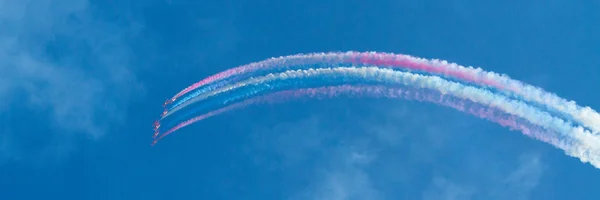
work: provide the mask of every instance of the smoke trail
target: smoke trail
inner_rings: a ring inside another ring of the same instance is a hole
[[[190,94],[186,96],[180,100],[174,103],[168,110],[168,111],[172,111],[175,108],[179,106],[189,100],[203,93],[213,90],[217,88],[222,87],[228,84],[227,82],[219,82],[217,83],[208,87],[205,87],[197,90]]]
[[[161,135],[155,142],[176,131],[195,122],[233,110],[242,108],[252,104],[267,103],[276,103],[304,97],[307,98],[330,98],[339,96],[360,97],[368,96],[373,97],[379,97],[397,99],[403,99],[430,102],[455,109],[496,123],[513,130],[517,130],[530,137],[550,144],[571,153],[575,147],[581,145],[577,141],[573,141],[566,139],[559,139],[560,134],[545,129],[535,125],[517,116],[508,114],[499,108],[490,107],[471,101],[459,98],[449,95],[445,95],[435,90],[408,88],[391,88],[384,86],[360,86],[342,85],[340,86],[331,86],[281,91],[249,99],[229,105],[188,120],[174,127]],[[585,160],[585,157],[580,160]],[[577,157],[582,155],[575,155]]]
[[[540,88],[532,86],[517,80],[512,79],[508,76],[491,72],[487,72],[480,68],[466,67],[453,63],[437,59],[430,60],[406,55],[401,55],[385,53],[361,53],[355,52],[357,62],[367,64],[374,64],[386,66],[393,66],[400,65],[429,72],[435,74],[441,74],[445,76],[452,76],[482,85],[486,85],[495,87],[504,93],[524,100],[530,102],[542,105],[547,109],[561,113],[572,120],[575,120],[591,129],[597,134],[600,130],[600,115],[596,111],[589,107],[582,107],[578,105],[573,101],[569,101],[559,97],[555,94],[547,92]]]
[[[453,82],[448,81],[438,77],[421,75],[373,67],[363,67],[359,68],[353,67],[339,67],[337,68],[329,68],[298,70],[291,70],[276,74],[269,74],[265,76],[247,79],[218,89],[201,95],[191,100],[164,116],[167,117],[184,107],[191,104],[215,95],[221,93],[246,86],[273,82],[279,80],[304,79],[312,77],[340,78],[372,80],[380,83],[395,84],[400,84],[404,85],[430,89],[436,89],[443,93],[460,93],[460,97],[481,103],[482,99],[495,103],[495,106],[500,106],[500,102],[514,102],[514,104],[506,104],[507,109],[515,110],[517,108],[524,108],[523,113],[528,113],[535,109],[519,101],[509,100],[503,96],[497,95],[486,90],[483,90]],[[545,113],[545,115],[541,115],[543,120],[548,121],[558,120],[563,123],[566,127],[572,127],[572,125]],[[472,96],[466,95],[464,91],[468,91]],[[270,83],[274,88],[278,85]],[[543,125],[540,121],[538,125]]]
[[[183,121],[192,117],[198,113],[205,111],[216,106],[220,107],[238,101],[266,92],[273,92],[273,89],[281,90],[285,89],[300,88],[313,87],[325,85],[337,85],[342,84],[346,85],[355,83],[357,84],[364,83],[364,80],[358,80],[353,81],[343,80],[339,80],[323,78],[324,79],[317,79],[311,80],[305,79],[301,79],[282,81],[271,84],[263,84],[253,85],[228,92],[213,96],[200,104],[200,105],[190,106],[186,106],[192,109],[186,110],[184,114],[180,114],[167,118],[161,122],[162,131],[166,128],[174,126]],[[182,110],[178,111],[182,113]]]
[[[279,67],[285,67],[300,64],[306,65],[325,61],[342,62],[345,58],[335,55],[340,55],[340,53],[314,53],[310,54],[301,54],[286,56],[285,57],[281,56],[277,58],[274,57],[263,61],[258,62],[254,62],[249,64],[230,69],[208,77],[200,81],[189,86],[178,93],[172,97],[172,101],[180,97],[188,92],[193,90],[204,85],[215,81],[220,80],[233,76],[237,74],[245,73],[255,71],[262,69],[267,69]]]
[[[213,84],[207,85],[207,87],[201,87],[185,96],[181,99],[179,101],[175,102],[171,108],[167,109],[167,111],[171,112],[177,107],[191,99],[200,95],[201,94],[208,92],[227,85],[231,83],[232,79],[228,81],[219,81]],[[337,81],[335,80],[328,79],[326,80],[320,80],[323,82],[328,82]],[[306,80],[302,80],[302,82],[306,82]],[[240,78],[242,77],[238,77],[235,79]],[[350,80],[345,80],[348,81]]]
[[[436,90],[443,94],[448,94],[463,99],[469,100],[483,105],[497,108],[509,114],[525,119],[534,124],[554,132],[560,133],[561,140],[573,140],[581,145],[576,145],[570,150],[577,150],[573,152],[568,152],[569,155],[575,155],[585,161],[589,161],[584,159],[598,159],[596,155],[600,147],[600,142],[598,138],[585,129],[555,117],[546,112],[542,112],[518,100],[509,99],[504,96],[493,93],[487,90],[448,81],[439,77],[422,75],[373,67],[364,67],[360,68],[352,67],[341,67],[337,68],[313,69],[291,71],[254,78],[239,82],[202,95],[187,102],[188,105],[195,102],[214,95],[249,85],[268,83],[272,81],[292,79],[303,79],[309,77],[333,77],[360,78],[375,81],[384,84],[399,84],[412,87]],[[587,154],[594,154],[592,157]]]
[[[285,68],[296,65],[326,64],[333,65],[338,65],[348,63],[356,65],[373,65],[421,71],[450,78],[458,79],[465,82],[483,86],[493,87],[510,96],[516,97],[528,102],[535,103],[542,106],[550,111],[559,112],[570,120],[574,120],[584,126],[591,129],[597,134],[600,132],[600,114],[589,107],[581,107],[574,102],[563,99],[554,94],[547,92],[542,89],[512,79],[508,76],[486,71],[480,68],[466,67],[457,64],[435,59],[429,60],[408,55],[372,52],[340,52],[322,53],[300,54],[282,57],[274,58],[230,69],[214,75],[200,81],[188,87],[177,94],[170,100],[171,102],[183,95],[197,88],[216,81],[225,79],[232,76],[264,70],[279,68]],[[214,87],[202,90],[194,95],[197,95],[212,90]],[[185,101],[179,101],[178,106],[185,102]],[[170,110],[177,106],[174,106]]]

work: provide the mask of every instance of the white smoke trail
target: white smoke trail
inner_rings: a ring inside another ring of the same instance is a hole
[[[252,84],[260,84],[289,79],[302,79],[312,77],[353,78],[360,78],[381,83],[400,84],[412,87],[437,90],[443,94],[448,94],[484,105],[494,107],[502,110],[507,113],[527,120],[534,124],[549,130],[562,134],[560,139],[564,142],[569,143],[570,148],[564,149],[568,155],[577,157],[584,162],[588,162],[600,169],[600,139],[595,135],[581,127],[553,116],[546,112],[541,111],[521,101],[510,99],[506,97],[487,90],[449,81],[439,77],[415,74],[411,73],[373,67],[338,67],[336,68],[328,68],[297,70],[292,70],[280,73],[249,79],[229,85],[201,95],[187,102],[183,105],[169,113],[169,115],[188,105],[214,95]]]
[[[421,70],[430,73],[448,78],[457,78],[467,82],[475,83],[481,86],[490,86],[500,90],[502,93],[519,98],[531,102],[541,104],[547,109],[559,112],[569,117],[573,120],[591,129],[595,135],[600,135],[600,114],[592,108],[579,106],[575,101],[566,100],[554,94],[537,87],[512,79],[507,75],[488,71],[470,66],[466,67],[459,64],[437,59],[427,59],[408,55],[372,52],[346,52],[348,53],[326,54],[321,54],[321,56],[329,58],[334,56],[338,59],[346,57],[350,54],[379,63],[386,63],[383,65],[393,65],[402,68]],[[367,60],[362,62],[370,63]]]
[[[529,102],[536,103],[551,111],[555,111],[560,113],[568,118],[592,130],[594,134],[600,135],[600,114],[591,108],[577,105],[576,102],[564,99],[554,94],[537,87],[512,79],[506,75],[486,71],[480,68],[468,67],[463,66],[443,60],[435,59],[426,59],[408,55],[376,52],[358,52],[350,51],[348,52],[338,52],[316,53],[300,54],[276,57],[230,69],[209,77],[185,89],[172,98],[173,100],[195,88],[219,80],[235,75],[254,72],[258,70],[283,69],[295,65],[305,65],[318,64],[335,65],[351,63],[360,66],[368,65],[375,66],[384,66],[409,70],[416,70],[447,78],[453,78],[463,82],[473,83],[482,86],[494,87],[503,93],[523,100]]]

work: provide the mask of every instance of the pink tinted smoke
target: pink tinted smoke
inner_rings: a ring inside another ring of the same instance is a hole
[[[446,96],[431,90],[427,90],[407,88],[390,88],[382,86],[359,86],[343,85],[341,86],[332,86],[282,91],[253,98],[237,103],[232,104],[193,118],[181,123],[163,134],[156,140],[158,140],[184,127],[207,118],[250,105],[260,103],[277,103],[299,98],[330,98],[338,96],[345,95],[352,97],[359,97],[368,96],[373,97],[396,98],[429,102],[453,108],[460,111],[494,122],[504,127],[508,127],[512,130],[518,130],[527,136],[556,145],[560,145],[557,139],[550,137],[551,133],[543,129],[528,123],[519,122],[523,120],[511,115],[504,114],[499,108],[493,108],[454,97]]]
[[[476,73],[467,71],[462,68],[451,67],[449,64],[434,63],[427,60],[415,58],[407,55],[386,53],[366,52],[348,52],[344,53],[319,53],[294,55],[270,59],[245,65],[230,69],[208,77],[198,82],[191,85],[175,95],[172,99],[176,99],[197,88],[210,83],[239,74],[260,69],[266,69],[297,64],[327,63],[332,64],[348,63],[374,65],[417,70],[436,74],[440,74],[457,78],[469,82],[486,85],[500,89],[505,89],[507,86],[494,79],[483,76]],[[509,90],[519,93],[519,89],[511,87]]]

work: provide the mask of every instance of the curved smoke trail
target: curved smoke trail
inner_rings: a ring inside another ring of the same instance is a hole
[[[513,79],[505,75],[485,71],[481,68],[465,67],[457,64],[435,59],[429,60],[408,55],[372,52],[333,52],[331,53],[322,53],[300,54],[275,58],[238,67],[227,70],[204,79],[184,89],[167,102],[169,103],[193,90],[211,83],[231,77],[246,73],[251,73],[262,70],[267,70],[279,68],[285,68],[296,65],[301,65],[306,66],[314,64],[326,64],[338,66],[342,64],[365,65],[372,65],[420,71],[449,78],[457,79],[464,82],[471,83],[482,86],[492,87],[507,95],[516,97],[525,101],[538,104],[551,111],[559,112],[570,120],[573,120],[582,125],[590,129],[597,135],[600,130],[600,114],[591,108],[579,106],[573,101],[569,101],[559,97],[540,88],[529,85]],[[169,111],[170,112],[194,97],[201,94],[215,89],[215,87],[209,87],[200,90],[191,96],[176,103]]]
[[[566,138],[561,134],[538,125],[518,116],[508,113],[503,109],[479,103],[451,95],[444,94],[436,90],[429,89],[407,88],[392,88],[385,86],[361,86],[344,85],[340,86],[328,86],[316,88],[310,88],[290,90],[276,92],[238,102],[201,115],[190,119],[181,123],[162,134],[156,139],[154,143],[166,136],[178,130],[191,124],[219,114],[238,109],[254,104],[267,103],[276,103],[304,97],[313,98],[330,98],[340,96],[359,97],[363,97],[367,96],[385,98],[414,100],[434,103],[440,105],[448,107],[491,121],[514,130],[518,130],[530,137],[550,144],[557,148],[564,150],[568,155],[576,157],[585,162],[589,162],[596,167],[600,169],[600,161],[597,157],[597,149],[592,149],[594,153],[581,141],[574,138]]]
[[[534,108],[520,101],[509,99],[505,97],[486,90],[453,82],[434,76],[422,75],[388,69],[383,69],[375,67],[338,67],[336,68],[327,68],[300,70],[291,70],[275,74],[269,74],[265,76],[247,79],[200,95],[188,101],[172,111],[168,113],[163,118],[167,117],[186,106],[218,94],[251,85],[270,83],[283,80],[300,79],[304,79],[313,77],[324,78],[357,78],[374,81],[385,84],[397,84],[414,87],[437,90],[444,94],[448,93],[461,98],[488,105],[501,108],[509,113],[526,119],[537,125],[544,126],[549,126],[555,123],[560,130],[553,130],[562,133],[574,133],[574,136],[583,137],[587,135],[592,135],[587,130],[555,117],[547,113],[540,113]],[[270,84],[274,87],[278,86],[275,84]]]
[[[198,105],[190,106],[185,106],[191,109],[182,110],[186,108],[182,108],[179,112],[185,111],[181,114],[175,114],[160,122],[162,128],[160,132],[165,131],[165,128],[172,127],[183,121],[188,119],[200,113],[215,107],[219,107],[227,105],[231,103],[243,100],[249,97],[271,92],[275,90],[281,90],[297,88],[303,88],[316,87],[326,85],[342,85],[360,84],[365,85],[365,80],[358,80],[353,81],[322,78],[323,79],[316,79],[310,80],[306,79],[302,79],[279,81],[274,83],[253,85],[246,87],[212,96],[208,100],[201,103],[195,103]]]
[[[329,68],[290,70],[279,73],[272,73],[259,77],[252,77],[248,79],[230,84],[205,93],[202,93],[195,96],[169,112],[162,116],[161,120],[166,118],[189,105],[213,96],[219,94],[243,87],[260,84],[268,83],[283,80],[302,80],[308,78],[347,79],[345,80],[358,79],[364,80],[369,79],[379,82],[388,80],[388,82],[397,82],[397,80],[391,80],[391,77],[384,78],[379,76],[378,73],[387,73],[387,75],[392,76],[397,72],[389,69],[382,69],[374,67],[337,67],[335,68]],[[398,72],[403,74],[411,74],[413,73]],[[270,84],[275,88],[278,84]]]
[[[181,108],[214,95],[250,85],[263,84],[280,80],[299,79],[304,79],[310,77],[318,77],[337,78],[341,77],[352,78],[359,78],[367,80],[376,81],[383,84],[398,84],[413,87],[436,90],[444,94],[448,94],[472,101],[478,103],[498,108],[508,113],[528,120],[532,123],[562,134],[566,137],[570,137],[575,138],[588,146],[592,146],[595,148],[600,148],[600,141],[588,131],[581,127],[572,124],[561,119],[555,117],[545,112],[541,112],[537,109],[520,101],[509,99],[504,96],[493,93],[487,90],[465,85],[459,83],[448,81],[439,77],[422,75],[373,67],[339,67],[337,68],[328,68],[301,70],[292,70],[276,74],[270,74],[265,76],[253,78],[235,83],[201,95],[187,102],[179,108]],[[166,117],[177,111],[177,109],[165,116]]]
[[[339,67],[337,68],[330,68],[299,70],[292,70],[276,74],[270,74],[266,76],[248,79],[201,95],[187,102],[189,104],[208,98],[214,95],[250,85],[263,84],[271,84],[276,81],[295,79],[304,79],[312,77],[341,78],[357,78],[374,81],[388,85],[393,84],[403,85],[420,89],[425,89],[438,91],[442,94],[447,94],[455,97],[498,109],[506,113],[526,120],[535,125],[559,134],[555,137],[558,141],[568,143],[568,148],[564,149],[568,154],[579,158],[585,162],[590,162],[596,166],[600,166],[600,161],[598,157],[598,153],[600,149],[600,141],[598,137],[582,127],[575,126],[571,123],[555,117],[546,112],[541,111],[521,101],[510,99],[506,97],[487,90],[450,81],[434,76],[429,76],[373,67],[364,67],[360,68],[352,67]],[[277,85],[273,84],[275,89]]]

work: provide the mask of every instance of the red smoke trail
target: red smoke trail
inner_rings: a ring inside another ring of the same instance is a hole
[[[376,53],[363,53],[357,52],[348,60],[354,64],[362,64],[401,68],[417,70],[435,74],[441,74],[457,78],[467,82],[483,84],[497,88],[501,90],[505,87],[500,83],[492,79],[487,79],[476,74],[466,73],[442,66],[437,66],[434,64],[425,60],[418,62],[412,57],[400,54]],[[513,92],[517,92],[516,88],[511,91]]]
[[[486,71],[480,68],[467,67],[441,60],[433,59],[426,59],[415,57],[408,55],[385,53],[369,52],[351,52],[312,53],[310,54],[300,54],[269,59],[245,65],[222,72],[209,77],[184,89],[172,98],[166,101],[164,105],[171,103],[176,99],[199,87],[213,82],[219,80],[244,73],[265,69],[284,68],[295,65],[301,65],[322,64],[336,66],[347,64],[364,65],[383,65],[389,67],[417,70],[430,73],[447,78],[455,78],[481,86],[488,86],[496,88],[502,93],[509,96],[513,95],[526,101],[542,105],[547,109],[553,112],[558,112],[569,121],[574,121],[588,128],[593,135],[600,136],[600,114],[590,107],[583,107],[576,104],[576,102],[564,99],[552,93],[547,92],[540,88],[523,83],[504,75]]]
[[[171,103],[178,98],[197,88],[215,81],[227,78],[238,74],[255,71],[262,69],[267,69],[279,67],[284,67],[299,64],[325,63],[330,64],[340,64],[347,63],[367,65],[376,65],[397,68],[403,68],[416,70],[453,77],[472,83],[487,85],[501,89],[506,88],[503,84],[491,78],[478,73],[476,69],[471,69],[460,66],[451,66],[452,64],[442,62],[432,62],[432,61],[401,54],[380,53],[372,52],[346,52],[344,53],[339,52],[335,53],[323,53],[301,54],[269,59],[241,66],[234,68],[215,74],[189,86],[165,102],[164,106]],[[517,88],[512,88],[512,92],[517,92]]]

